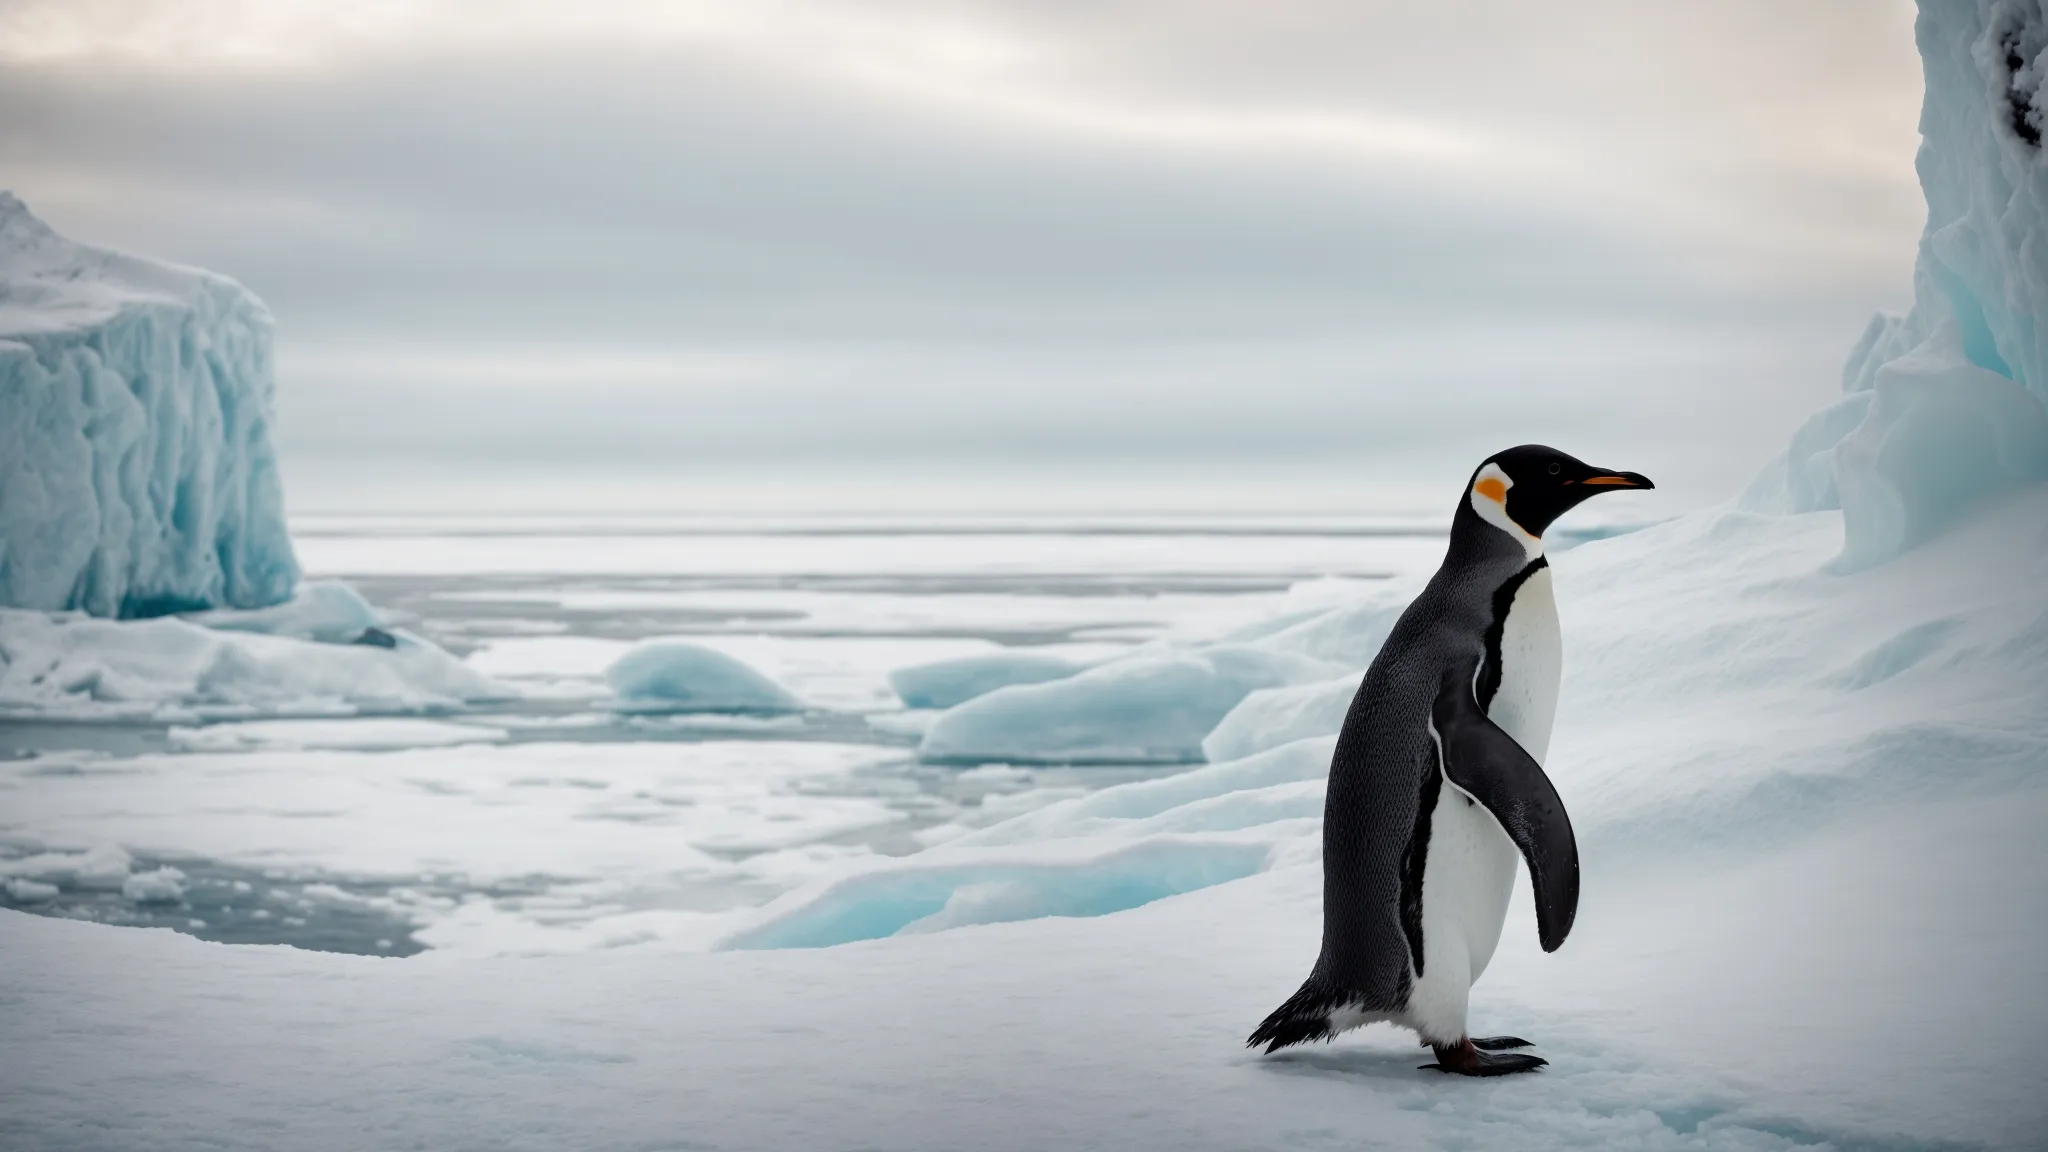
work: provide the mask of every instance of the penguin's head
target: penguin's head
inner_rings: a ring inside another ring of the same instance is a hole
[[[1561,514],[1598,494],[1626,489],[1651,489],[1654,483],[1639,473],[1611,471],[1593,467],[1561,451],[1542,445],[1521,445],[1493,455],[1476,470],[1468,486],[1467,503],[1483,520],[1533,545]]]

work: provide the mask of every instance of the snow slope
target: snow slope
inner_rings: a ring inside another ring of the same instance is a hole
[[[72,243],[52,231],[11,194],[0,192],[0,606],[132,617],[219,606],[257,607],[282,601],[299,574],[282,513],[282,495],[272,443],[271,317],[259,300],[227,277]]]
[[[1915,30],[1927,79],[1918,167],[1929,213],[1916,260],[1914,308],[1905,316],[1876,316],[1843,368],[1844,399],[1807,421],[1780,462],[1765,470],[1743,499],[1751,509],[1781,512],[1841,508],[1845,515],[1844,567],[1878,564],[1927,538],[1986,495],[2048,474],[2048,250],[2048,162],[2042,147],[2048,115],[2048,25],[2040,0],[1942,0],[1923,4]]]

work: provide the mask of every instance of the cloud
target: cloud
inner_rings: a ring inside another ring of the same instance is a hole
[[[279,314],[287,444],[309,452],[820,453],[1005,453],[1012,458],[1361,450],[1319,415],[1339,412],[1370,452],[1430,441],[1427,428],[1511,431],[1543,413],[1652,431],[1714,387],[1756,408],[1716,430],[1743,468],[1831,383],[1788,380],[1845,347],[1869,306],[1903,298],[1920,211],[1910,166],[1918,78],[1903,4],[1775,5],[1220,3],[250,4],[17,3],[0,9],[0,169],[36,210],[73,235],[203,264],[249,282]]]

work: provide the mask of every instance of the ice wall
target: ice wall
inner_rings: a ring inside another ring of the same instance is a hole
[[[11,194],[0,192],[0,606],[132,617],[211,607],[261,607],[288,597],[299,573],[282,514],[282,496],[272,442],[271,318],[259,300],[227,277],[76,244],[54,233]]]
[[[2048,123],[2048,23],[2041,0],[1923,0],[1915,30],[1926,80],[1917,168],[1929,210],[1916,261],[1914,306],[1906,317],[1876,316],[1844,366],[1844,399],[1808,420],[1786,452],[1744,495],[1751,510],[1797,512],[1841,507],[1846,538],[1838,566],[1852,570],[1889,559],[1939,531],[1989,493],[2048,475],[2048,315],[2048,161],[2041,146]]]

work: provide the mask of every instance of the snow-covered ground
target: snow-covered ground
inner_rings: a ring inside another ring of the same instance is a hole
[[[1767,849],[1639,871],[1599,867],[1573,942],[1553,957],[1513,932],[1475,999],[1475,1020],[1537,1038],[1553,1062],[1541,1075],[1474,1084],[1415,1071],[1427,1055],[1390,1031],[1263,1059],[1238,1044],[1314,949],[1318,880],[1313,868],[1288,868],[1112,917],[983,927],[815,952],[680,954],[642,950],[521,960],[367,959],[275,949],[225,949],[166,932],[127,932],[18,916],[1,918],[9,1048],[36,1058],[8,1061],[0,1129],[10,1147],[588,1149],[661,1148],[1389,1148],[1898,1149],[2037,1146],[2045,1113],[2030,1056],[2043,1027],[2037,926],[2045,912],[2036,831],[2048,808],[2035,790],[2014,798],[1946,800]]]

